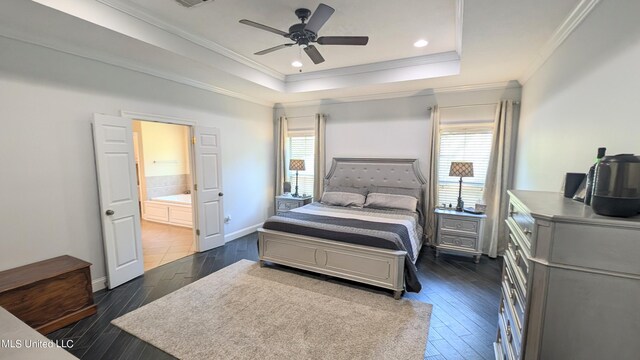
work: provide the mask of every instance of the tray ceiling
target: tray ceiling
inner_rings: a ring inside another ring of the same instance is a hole
[[[252,55],[258,51],[288,42],[284,37],[240,24],[238,20],[249,19],[287,32],[290,26],[300,22],[293,12],[298,8],[308,8],[313,12],[320,2],[308,0],[217,0],[208,2],[192,8],[185,8],[173,0],[119,0],[144,12],[190,33],[216,43],[230,50],[284,74],[296,74],[299,70],[290,66],[293,60],[300,58],[303,64],[303,72],[325,70],[440,53],[456,50],[456,0],[410,0],[400,1],[378,0],[357,1],[349,0],[325,0],[326,4],[337,10],[320,31],[320,35],[360,36],[365,35],[370,37],[368,46],[328,46],[316,45],[327,61],[315,66],[297,46],[260,56]],[[428,46],[419,49],[412,45],[419,39],[429,40]]]
[[[260,57],[252,53],[278,44],[287,39],[237,23],[239,19],[245,18],[285,30],[297,20],[293,12],[298,7],[316,8],[320,1],[298,0],[212,0],[193,8],[183,8],[173,0],[36,0],[25,2],[16,0],[0,3],[0,35],[115,65],[203,89],[266,104],[314,101],[323,99],[358,98],[400,93],[406,94],[431,92],[435,89],[481,89],[526,79],[594,8],[600,0],[495,0],[477,1],[449,0],[361,1],[345,0],[322,0],[337,10],[321,31],[321,35],[370,35],[369,45],[364,47],[318,46],[327,61],[318,67],[306,59],[302,74],[289,65],[298,52],[294,47]],[[414,48],[413,43],[421,37],[430,41],[426,48]]]

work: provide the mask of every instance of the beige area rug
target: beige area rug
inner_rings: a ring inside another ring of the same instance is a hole
[[[271,268],[260,268],[255,262],[242,260],[123,316],[114,320],[113,324],[176,357],[185,359],[424,359],[432,305],[405,299],[395,300],[391,297],[303,276]]]

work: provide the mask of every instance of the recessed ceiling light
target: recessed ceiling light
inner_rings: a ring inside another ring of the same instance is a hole
[[[298,68],[302,67],[303,65],[300,61],[296,60],[291,63],[292,66]]]
[[[414,46],[420,48],[420,47],[424,47],[428,45],[428,41],[424,40],[425,39],[420,39],[414,43]]]

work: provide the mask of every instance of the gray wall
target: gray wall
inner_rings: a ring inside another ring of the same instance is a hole
[[[325,102],[317,105],[303,106],[278,106],[275,111],[275,118],[285,114],[289,119],[289,128],[313,128],[313,114],[318,113],[327,114],[326,133],[327,172],[333,157],[385,157],[418,158],[423,173],[428,174],[430,151],[430,112],[427,108],[437,103],[442,109],[442,121],[472,120],[474,111],[478,116],[477,120],[486,119],[487,110],[493,119],[494,106],[485,106],[453,108],[462,105],[471,105],[496,103],[501,99],[520,100],[520,87],[505,89],[480,91],[452,92],[436,94],[427,92],[408,97],[354,102]]]
[[[523,94],[516,163],[516,189],[559,191],[565,172],[586,172],[593,162],[598,147],[606,146],[609,154],[624,153],[640,153],[640,111],[638,106],[640,90],[640,23],[637,18],[640,13],[640,2],[633,0],[615,1],[602,1],[585,20],[523,87]]]
[[[123,110],[171,116],[199,121],[201,125],[218,127],[221,131],[223,184],[225,193],[225,213],[232,216],[231,224],[225,225],[225,233],[231,234],[264,222],[273,201],[273,137],[272,108],[200,90],[93,61],[0,37],[0,161],[2,173],[0,179],[0,271],[67,253],[92,263],[92,278],[97,279],[105,276],[104,261],[93,147],[90,123],[94,113],[117,115]]]

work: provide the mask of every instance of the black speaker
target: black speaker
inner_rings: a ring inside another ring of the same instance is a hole
[[[284,182],[283,185],[283,193],[290,193],[291,191],[291,182]]]

